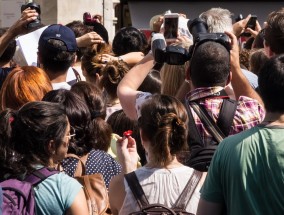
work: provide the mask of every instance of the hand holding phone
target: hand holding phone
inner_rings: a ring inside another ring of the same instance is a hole
[[[249,28],[253,30],[255,30],[256,26],[257,16],[255,15],[251,15],[251,16],[247,23],[245,27],[245,29]],[[242,36],[249,37],[252,35],[248,32],[244,32],[242,35]]]
[[[165,39],[176,39],[178,36],[178,30],[179,14],[177,13],[172,13],[168,14],[165,14],[164,17],[164,35]]]

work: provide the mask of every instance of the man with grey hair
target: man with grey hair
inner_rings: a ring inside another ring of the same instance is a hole
[[[234,33],[238,37],[242,32],[246,24],[250,17],[250,15],[248,16],[244,19],[238,22],[233,24],[232,21],[232,15],[233,15],[228,9],[218,8],[212,8],[200,14],[199,18],[200,18],[205,21],[205,22],[208,26],[208,32],[211,33],[223,33],[227,31]],[[258,87],[258,77],[254,74],[246,69],[242,69],[242,71],[254,89]]]
[[[215,32],[221,32],[228,31],[233,32],[233,25],[231,17],[233,15],[229,10],[221,8],[212,8],[200,14],[199,18],[200,18],[206,22],[208,26],[208,31],[212,33]]]

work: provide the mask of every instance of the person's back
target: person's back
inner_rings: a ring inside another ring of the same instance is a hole
[[[221,94],[224,92],[224,88],[230,81],[231,77],[230,70],[229,53],[224,46],[216,42],[210,41],[202,44],[197,47],[191,61],[190,69],[188,72],[193,87],[191,91],[187,94],[186,98],[189,102],[194,101],[198,102],[209,114],[214,120],[216,122],[219,116],[224,99],[229,97]],[[245,96],[241,96],[238,98],[238,103],[232,124],[229,133],[229,135],[235,134],[252,127],[261,122],[264,112],[263,108],[260,105],[257,100]],[[192,110],[193,117],[195,122],[199,132],[200,130],[203,141],[208,142],[216,141],[209,132],[208,132],[196,113]],[[218,55],[218,58],[215,56]]]
[[[187,114],[183,104],[173,97],[165,95],[154,95],[143,104],[141,109],[136,110],[141,113],[139,120],[139,127],[141,134],[141,140],[147,155],[147,164],[144,166],[134,171],[136,175],[144,193],[150,204],[154,204],[158,203],[170,208],[172,208],[188,182],[192,176],[194,171],[192,168],[185,166],[179,162],[177,158],[178,154],[186,148],[186,142],[187,134],[186,130],[187,118]],[[126,180],[118,182],[115,180],[111,182],[110,191],[110,198],[116,191],[120,199],[124,197],[124,201],[119,200],[111,200],[111,205],[114,211],[119,210],[119,214],[127,214],[141,210]],[[120,156],[120,161],[124,164],[125,170],[129,170],[127,165],[134,156],[132,147],[136,148],[132,137],[119,139],[117,145]],[[184,204],[187,212],[195,213],[197,208],[197,204],[199,197],[199,192],[202,182],[195,188],[191,188],[193,195],[191,199]],[[118,191],[119,187],[124,185],[125,189],[124,195]],[[121,201],[121,205],[116,204]],[[128,148],[125,151],[124,147]]]
[[[209,211],[213,214],[221,214],[214,210],[216,209],[221,210],[223,206],[227,208],[227,214],[282,214],[284,209],[283,207],[284,203],[282,190],[284,189],[283,176],[284,167],[283,158],[284,150],[283,146],[284,142],[283,132],[284,126],[283,120],[284,106],[282,98],[284,75],[284,55],[269,59],[261,70],[259,76],[259,92],[264,102],[267,113],[263,122],[255,127],[225,139],[219,146],[212,161],[201,195],[202,199],[199,204],[199,214],[210,214]],[[211,211],[213,204],[215,208]],[[209,201],[211,206],[208,205]]]

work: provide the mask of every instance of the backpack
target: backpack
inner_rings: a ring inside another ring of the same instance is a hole
[[[89,175],[86,175],[86,167],[85,167],[88,155],[88,154],[82,157],[78,157],[77,155],[73,154],[68,154],[67,157],[71,157],[75,158],[79,160],[77,167],[74,174],[74,178],[78,180],[79,183],[83,186],[85,195],[86,196],[89,212],[90,215],[100,215],[111,214],[111,210],[110,209],[108,191],[105,184],[102,174],[98,173],[93,174]]]
[[[188,202],[190,201],[195,189],[197,186],[202,176],[202,173],[198,171],[194,170],[194,171],[191,177],[180,195],[173,206],[170,208],[162,204],[149,204],[149,203],[141,186],[135,172],[132,172],[125,175],[125,178],[138,204],[140,208],[140,211],[130,213],[129,215],[193,215],[193,214],[185,211]]]
[[[227,136],[229,135],[230,129],[234,118],[238,103],[237,101],[227,98],[223,100],[223,102],[219,114],[219,116],[216,123],[204,108],[198,103],[194,101],[186,101],[186,107],[188,114],[189,119],[188,124],[188,140],[187,140],[190,152],[190,156],[184,156],[184,163],[189,166],[199,171],[203,172],[207,172],[211,161],[219,143]],[[206,129],[212,136],[216,140],[209,143],[203,141],[199,132],[197,128],[190,107],[191,107],[198,116]]]
[[[35,186],[50,176],[59,172],[45,167],[35,171],[29,175],[22,181],[15,179],[9,179],[4,181],[0,183],[3,193],[3,201],[1,207],[3,215],[32,215],[36,214],[35,205],[35,199],[33,187]]]

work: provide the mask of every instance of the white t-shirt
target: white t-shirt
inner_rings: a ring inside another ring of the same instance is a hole
[[[71,89],[71,85],[70,85],[66,82],[60,82],[58,83],[52,83],[53,90],[63,89],[70,90]]]
[[[171,207],[177,200],[194,171],[192,168],[185,166],[180,167],[171,169],[161,169],[142,167],[135,171],[136,175],[150,204],[159,203]],[[123,204],[119,213],[121,215],[123,215],[140,210],[135,198],[132,193],[125,179],[124,180],[125,189],[126,195]],[[202,186],[198,185],[195,190],[189,203],[187,203],[186,211],[196,214],[199,200],[200,196],[200,191],[201,187]]]

